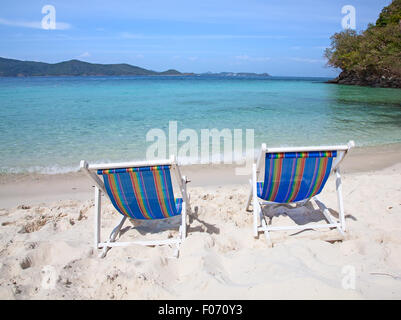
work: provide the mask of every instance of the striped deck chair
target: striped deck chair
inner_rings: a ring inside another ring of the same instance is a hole
[[[339,165],[349,150],[355,145],[352,140],[346,145],[337,146],[317,147],[277,148],[267,149],[265,144],[262,144],[261,151],[257,163],[253,165],[251,187],[246,209],[248,212],[252,202],[253,208],[253,227],[254,237],[258,238],[259,232],[264,232],[267,242],[272,245],[269,231],[290,230],[300,230],[326,228],[336,228],[343,236],[346,229],[342,196],[341,178]],[[310,224],[291,226],[268,226],[262,211],[262,205],[268,205],[296,203],[300,205],[306,204],[309,200],[313,199],[329,223],[325,224]],[[331,173],[336,174],[336,186],[339,210],[339,219],[335,219],[324,204],[319,200],[318,195],[323,189],[327,180]],[[264,180],[260,182],[261,168],[264,163]]]
[[[109,248],[117,246],[142,245],[150,246],[161,245],[176,245],[175,256],[178,257],[180,243],[186,238],[186,220],[187,212],[190,212],[189,197],[186,187],[187,181],[186,177],[181,175],[178,165],[172,156],[171,160],[147,162],[137,162],[91,165],[82,159],[80,165],[81,169],[90,177],[95,184],[95,239],[94,243],[96,249],[103,248],[101,257],[105,256]],[[146,220],[165,219],[181,215],[181,224],[178,237],[163,240],[122,242],[115,242],[127,218],[135,220]],[[120,223],[113,229],[107,242],[101,242],[101,192],[107,195],[114,207],[122,216]],[[170,172],[172,170],[180,189],[183,198],[174,199],[173,187]]]

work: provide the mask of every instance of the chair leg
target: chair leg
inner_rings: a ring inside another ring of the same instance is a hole
[[[267,229],[267,224],[264,216],[262,211],[262,207],[260,203],[256,200],[256,206],[258,210],[259,220],[259,225],[261,225],[264,230],[263,230],[266,241],[267,241],[268,247],[273,247],[273,243],[270,237],[269,232]]]
[[[247,202],[246,207],[246,211],[249,211],[249,208],[251,204],[253,197],[253,191],[252,180],[249,180],[250,185],[250,189]]]
[[[260,218],[261,210],[261,208],[257,198],[256,185],[256,164],[253,164],[252,173],[252,186],[253,212],[253,229],[254,237],[258,239],[258,226],[260,225],[258,222],[258,218]]]
[[[176,247],[173,254],[173,258],[177,258],[179,257],[179,253],[181,242],[178,242],[176,245]],[[182,234],[183,236],[183,229],[181,225],[179,228],[179,236],[182,240],[183,242]]]
[[[264,229],[264,233],[267,243],[269,247],[273,247],[273,243],[270,237],[268,230],[266,229],[267,227],[267,225],[265,220],[262,216],[261,220],[261,224]]]
[[[177,258],[179,257],[179,253],[181,242],[183,242],[184,241],[186,237],[187,227],[187,219],[186,210],[187,206],[185,200],[182,205],[182,213],[181,218],[182,218],[180,227],[179,228],[179,237],[181,240],[182,241],[176,244],[176,248],[174,251],[173,257]]]
[[[333,224],[335,223],[328,209],[324,203],[316,196],[312,198],[313,199],[319,208],[320,210],[328,221],[328,223]],[[340,227],[336,227],[340,234],[343,236],[345,235],[343,229]]]
[[[256,239],[259,238],[259,234],[258,227],[262,225],[262,221],[264,221],[263,215],[262,208],[260,204],[257,199],[255,199],[253,205],[253,226],[254,236]]]
[[[346,226],[344,208],[343,204],[342,191],[342,184],[340,170],[338,167],[335,171],[336,177],[336,187],[338,202],[339,212],[341,227],[343,232],[347,231],[346,230]]]
[[[186,190],[187,195],[187,199],[186,203],[187,209],[187,213],[188,215],[192,214],[191,205],[190,206],[191,201],[190,192],[189,194]]]
[[[182,230],[181,229],[182,235],[181,233],[181,238],[183,241],[186,237],[187,233],[187,221],[186,208],[186,204],[185,200],[182,204],[181,226]]]
[[[258,229],[257,231],[258,225],[257,221],[258,215],[258,210],[256,206],[254,206],[253,211],[253,234],[254,238],[258,238]]]
[[[106,242],[109,243],[114,242],[121,229],[125,222],[127,218],[126,216],[123,216],[121,220],[118,225],[114,228],[110,235],[109,240]],[[110,248],[106,245],[105,247],[104,245],[102,252],[99,256],[102,258],[104,258]]]
[[[190,199],[190,195],[187,190],[187,184],[188,182],[186,176],[182,176],[181,178],[182,188],[183,201],[187,204],[188,214],[189,214],[193,213],[191,211]]]
[[[100,190],[96,185],[95,188],[95,204],[94,211],[95,209],[94,226],[94,247],[96,251],[98,248],[98,244],[100,243],[101,233],[101,194]]]

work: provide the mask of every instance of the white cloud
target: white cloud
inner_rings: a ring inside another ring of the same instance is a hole
[[[90,53],[88,52],[84,52],[77,57],[79,58],[83,58],[90,57]]]
[[[290,59],[290,60],[299,62],[312,63],[321,63],[325,62],[325,60],[319,59],[299,58],[301,57],[293,57],[288,59]]]
[[[194,39],[218,40],[227,39],[280,39],[287,38],[287,36],[271,35],[249,35],[227,34],[215,34],[193,35],[153,35],[135,34],[127,32],[120,33],[120,38],[131,39],[179,39],[177,40]]]
[[[143,39],[144,37],[143,35],[139,34],[133,34],[128,32],[124,32],[120,34],[121,39],[122,38],[129,39]]]
[[[4,25],[14,27],[20,27],[38,29],[42,29],[42,25],[41,22],[37,21],[29,21],[13,20],[9,20],[1,18],[0,19],[0,25]],[[67,23],[61,22],[56,22],[56,30],[66,30],[71,28],[71,25]]]
[[[265,62],[270,60],[272,58],[268,57],[251,57],[247,55],[238,55],[240,56],[236,56],[235,59],[242,61],[259,62]]]
[[[238,60],[249,60],[249,56],[247,55],[241,55],[234,57]]]

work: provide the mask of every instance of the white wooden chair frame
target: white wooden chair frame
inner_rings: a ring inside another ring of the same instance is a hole
[[[266,144],[262,144],[257,162],[253,164],[252,173],[252,178],[250,181],[251,186],[246,209],[248,212],[251,202],[253,205],[253,233],[255,238],[258,238],[260,232],[264,232],[265,237],[270,247],[272,243],[269,233],[271,231],[285,231],[296,230],[300,231],[308,229],[336,228],[343,237],[346,229],[342,192],[342,186],[340,170],[340,164],[349,150],[356,145],[353,141],[349,141],[347,145],[330,146],[302,147],[267,148]],[[304,205],[313,199],[329,223],[324,224],[311,224],[292,226],[268,226],[262,211],[262,205],[280,205],[278,203],[263,201],[257,197],[257,182],[260,177],[261,167],[265,162],[266,153],[293,152],[308,152],[310,151],[337,151],[337,156],[333,162],[330,174],[334,173],[336,176],[336,187],[339,211],[339,219],[337,219],[330,214],[330,212],[323,202],[320,201],[317,195],[312,198],[293,203]]]
[[[189,182],[186,177],[181,175],[180,170],[174,156],[167,160],[130,162],[99,164],[88,164],[84,159],[80,163],[81,170],[85,172],[95,184],[95,204],[94,209],[95,213],[94,226],[95,230],[94,243],[94,250],[103,249],[99,256],[103,258],[111,247],[123,247],[135,245],[153,246],[160,245],[177,245],[173,256],[178,257],[180,245],[185,239],[187,231],[187,212],[190,213],[191,211],[189,200],[190,200],[186,185]],[[171,170],[180,188],[183,201],[182,203],[181,222],[178,237],[162,240],[137,241],[125,242],[116,242],[116,239],[128,217],[124,215],[111,233],[107,242],[101,242],[101,197],[102,193],[108,196],[103,182],[98,176],[96,172],[98,170],[124,168],[132,168],[150,166],[158,166],[161,165],[171,165]]]

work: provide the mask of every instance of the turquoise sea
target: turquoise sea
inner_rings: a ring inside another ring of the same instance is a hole
[[[178,121],[178,131],[186,128],[195,130],[200,135],[200,129],[244,129],[254,129],[256,149],[263,142],[271,146],[311,145],[344,143],[353,138],[359,147],[401,142],[401,90],[324,84],[325,78],[241,77],[186,76],[182,77],[51,77],[29,78],[0,78],[0,173],[31,172],[54,173],[77,170],[80,159],[97,162],[144,159],[146,148],[152,143],[145,141],[146,133],[153,128],[163,129],[168,134],[169,121]]]

